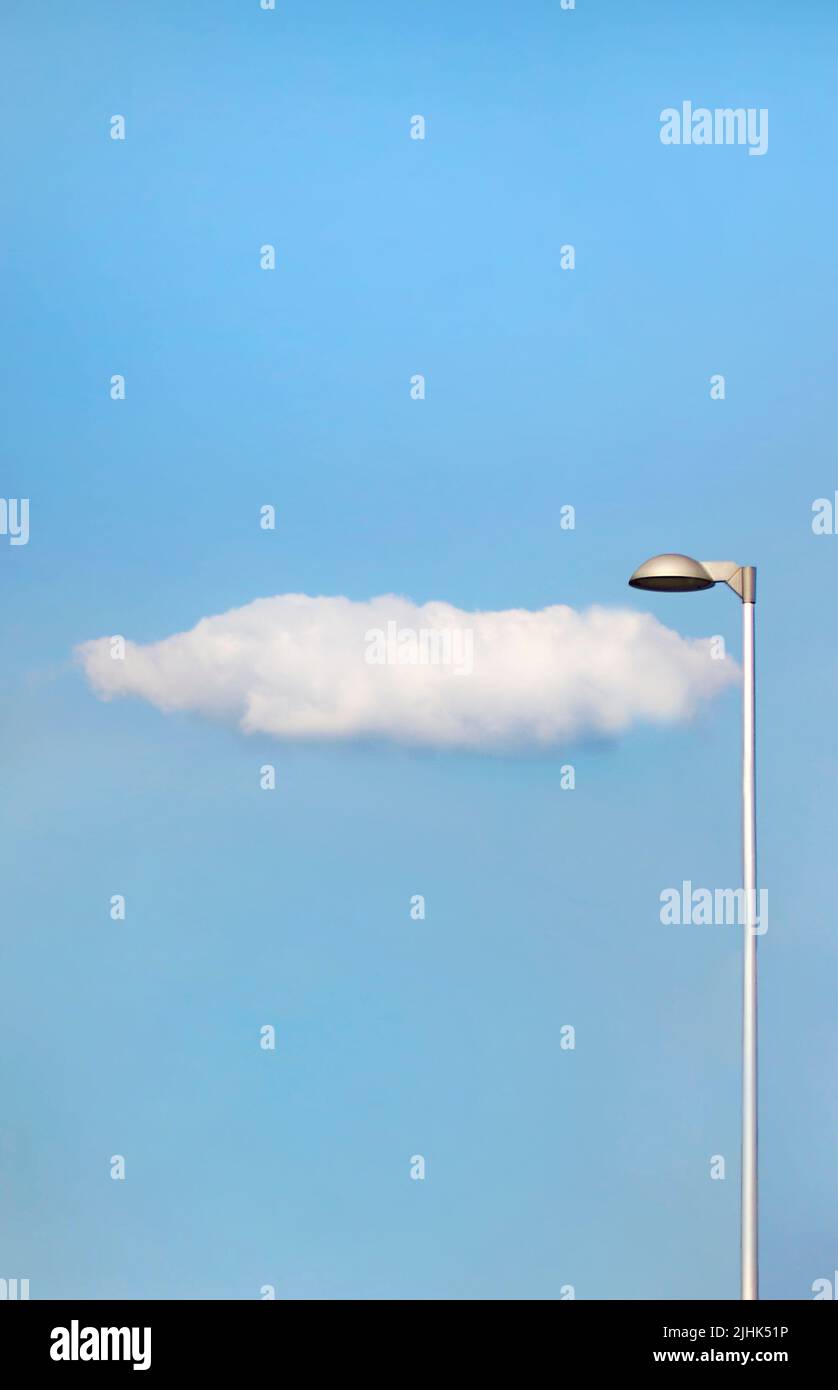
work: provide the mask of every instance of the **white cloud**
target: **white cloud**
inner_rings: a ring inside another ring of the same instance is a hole
[[[164,711],[185,710],[236,724],[242,731],[298,740],[380,738],[408,744],[452,748],[493,749],[560,746],[586,735],[617,735],[638,723],[675,723],[689,719],[706,702],[739,678],[734,661],[712,659],[709,640],[685,639],[649,614],[623,609],[592,608],[582,613],[563,605],[536,611],[463,612],[442,601],[418,605],[390,594],[367,601],[289,594],[259,599],[224,614],[201,619],[193,629],[144,646],[127,641],[124,660],[113,659],[109,637],[84,643],[76,651],[92,689],[103,699],[124,695],[142,698]],[[369,657],[411,658],[417,664],[374,664]],[[369,634],[375,629],[390,637],[376,644]],[[450,664],[433,664],[447,651]]]

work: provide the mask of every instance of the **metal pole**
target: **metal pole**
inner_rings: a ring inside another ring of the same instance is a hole
[[[758,1300],[758,1209],[757,1042],[756,826],[755,819],[755,669],[754,625],[755,609],[755,569],[743,569],[743,749],[742,774],[743,882],[746,904],[743,951],[742,1116],[741,1193],[741,1300]]]

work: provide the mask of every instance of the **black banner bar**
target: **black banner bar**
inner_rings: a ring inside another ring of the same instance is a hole
[[[0,1340],[3,1367],[20,1366],[24,1371],[95,1375],[103,1370],[145,1375],[279,1371],[296,1348],[306,1347],[312,1371],[324,1369],[333,1357],[345,1374],[359,1357],[369,1370],[378,1361],[396,1371],[389,1345],[392,1334],[404,1339],[406,1369],[414,1373],[425,1364],[435,1376],[446,1362],[434,1334],[442,1331],[460,1351],[452,1360],[483,1354],[491,1360],[497,1351],[547,1355],[555,1373],[570,1359],[575,1369],[655,1372],[662,1367],[779,1367],[795,1375],[831,1364],[838,1325],[832,1303],[810,1302],[546,1302],[440,1303],[393,1301],[374,1314],[366,1302],[101,1302],[10,1302],[0,1305]],[[522,1319],[534,1341],[521,1344]],[[481,1326],[486,1311],[492,1324]]]

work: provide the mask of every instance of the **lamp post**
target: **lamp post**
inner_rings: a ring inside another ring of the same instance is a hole
[[[731,562],[700,562],[680,554],[663,554],[646,561],[633,574],[628,583],[636,589],[675,592],[704,590],[718,583],[725,583],[741,598],[743,619],[743,696],[742,819],[743,885],[745,892],[745,923],[743,941],[741,1224],[741,1300],[758,1300],[757,1061],[756,848],[755,803],[755,708],[754,619],[756,592],[756,569]]]

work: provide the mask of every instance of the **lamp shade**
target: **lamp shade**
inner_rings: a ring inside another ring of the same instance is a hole
[[[655,556],[642,564],[631,576],[629,585],[637,589],[667,592],[685,592],[703,590],[713,586],[715,581],[701,563],[685,555],[677,553],[668,553]]]

